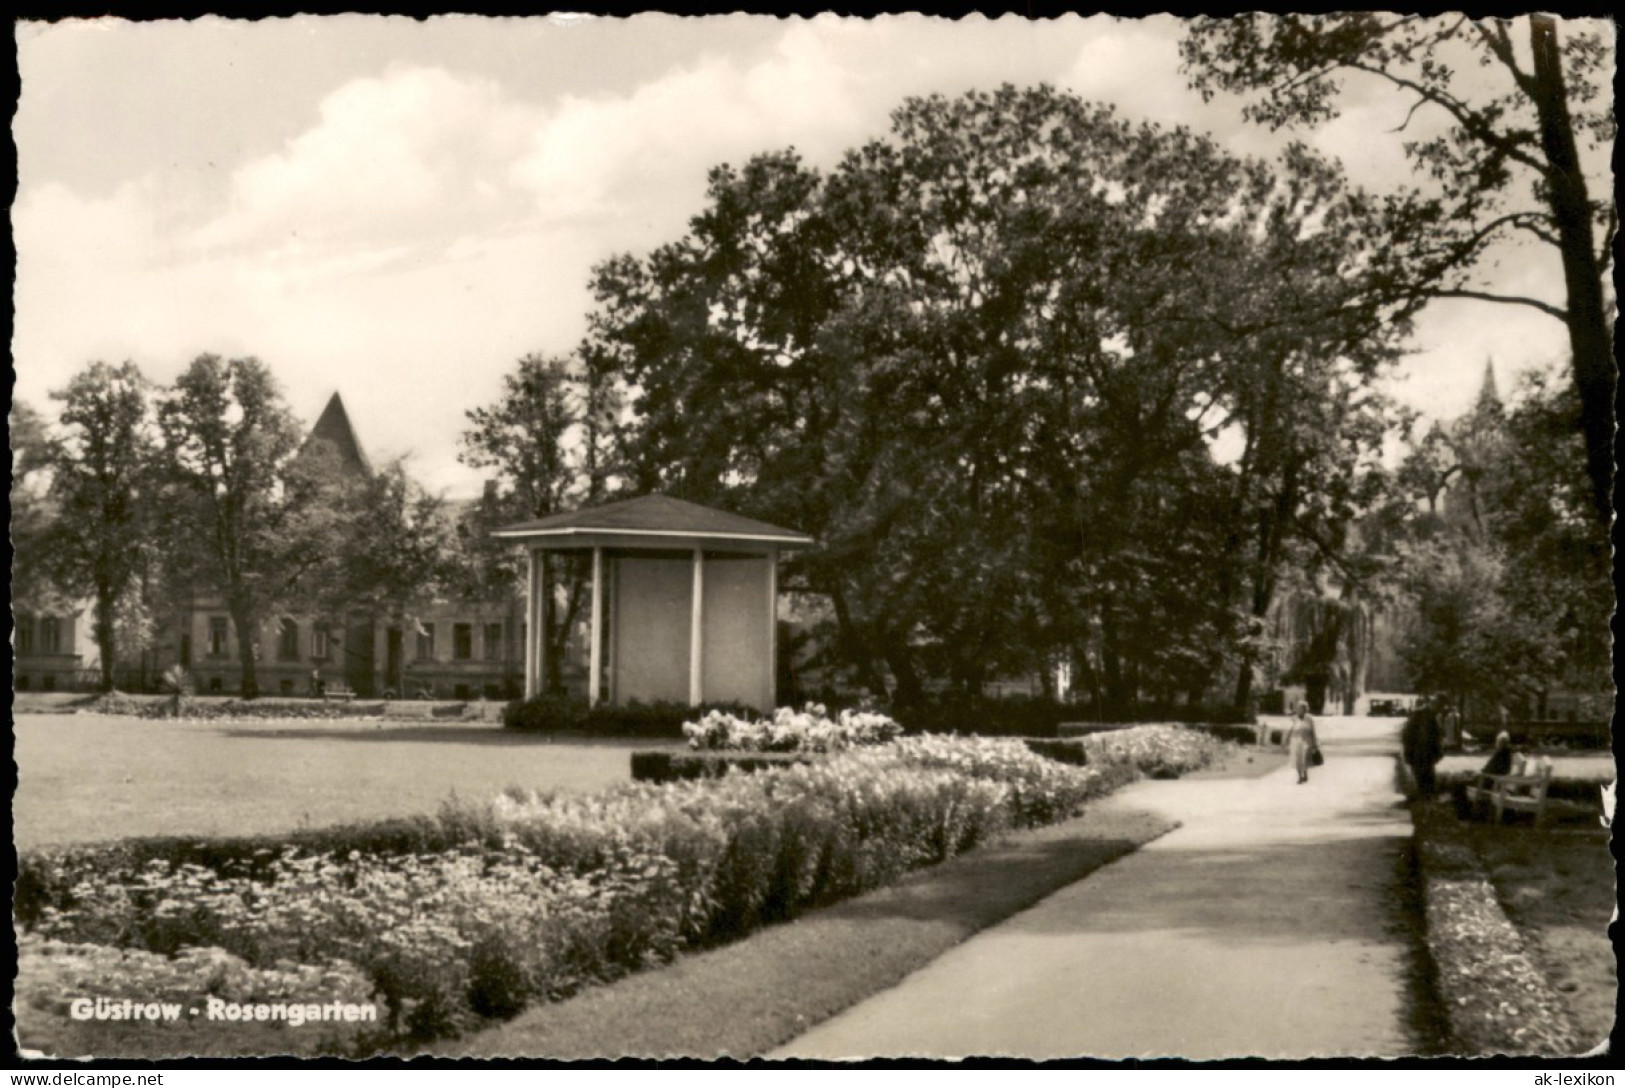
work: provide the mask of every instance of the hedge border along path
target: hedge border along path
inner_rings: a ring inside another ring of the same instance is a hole
[[[426,1050],[444,1056],[517,1057],[563,1060],[599,1058],[750,1058],[768,1052],[853,1004],[896,983],[977,932],[1012,915],[1177,827],[1177,823],[1143,811],[1094,807],[1070,821],[1013,834],[880,889],[762,930],[735,943],[679,959],[663,969],[633,975],[557,1003],[533,1007],[504,1025]]]
[[[1418,805],[1413,808],[1418,858],[1423,879],[1428,947],[1438,973],[1438,989],[1452,1038],[1447,1042],[1451,1051],[1470,1056],[1496,1055],[1558,1057],[1576,1056],[1583,1051],[1564,1004],[1526,950],[1524,939],[1502,909],[1495,890],[1472,848],[1450,835],[1455,816],[1436,805]]]

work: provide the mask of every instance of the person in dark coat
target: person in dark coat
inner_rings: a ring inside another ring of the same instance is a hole
[[[1479,774],[1486,776],[1501,776],[1510,774],[1514,758],[1514,754],[1509,733],[1503,730],[1496,736],[1495,747],[1490,757]]]
[[[1401,740],[1403,757],[1416,782],[1420,800],[1431,800],[1436,792],[1435,769],[1443,754],[1442,730],[1437,713],[1428,700],[1421,700],[1413,714],[1408,716],[1402,729]]]

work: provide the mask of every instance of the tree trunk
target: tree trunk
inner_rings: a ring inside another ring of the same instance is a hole
[[[875,666],[876,654],[860,632],[851,614],[845,594],[837,582],[829,591],[829,596],[836,615],[838,634],[838,644],[846,661],[857,669],[860,683],[878,698],[884,699],[887,695],[886,685]]]
[[[1120,720],[1127,707],[1128,701],[1115,624],[1108,611],[1102,614],[1101,623],[1102,634],[1101,657],[1105,691],[1105,715]]]
[[[547,673],[546,683],[550,691],[563,691],[563,664],[569,641],[570,634],[575,625],[583,603],[585,580],[576,568],[578,561],[574,555],[562,560],[565,565],[565,577],[568,588],[568,600],[562,622],[554,614],[552,593],[548,592]]]
[[[923,685],[913,661],[912,651],[901,639],[889,640],[885,650],[885,659],[896,684],[892,697],[894,705],[906,707],[916,705],[923,701],[924,694]]]
[[[255,653],[255,618],[251,606],[238,602],[231,605],[229,610],[237,636],[241,674],[241,694],[244,699],[255,699],[259,694]]]
[[[111,692],[115,687],[116,642],[114,620],[116,596],[108,587],[102,586],[98,588],[95,612],[94,635],[100,654],[100,687],[103,692]]]
[[[1571,342],[1575,383],[1581,403],[1580,425],[1584,436],[1593,510],[1606,528],[1612,510],[1614,362],[1601,281],[1600,259],[1595,247],[1589,198],[1579,159],[1568,105],[1555,19],[1548,15],[1532,15],[1530,21],[1534,92],[1543,154],[1550,167],[1545,176],[1548,199],[1556,224],[1567,293],[1566,320]]]

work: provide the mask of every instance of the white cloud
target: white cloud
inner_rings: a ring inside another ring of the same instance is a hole
[[[431,484],[466,486],[471,476],[453,462],[464,410],[496,397],[501,376],[525,351],[567,351],[582,331],[590,266],[619,250],[643,251],[677,236],[701,204],[707,168],[792,144],[816,167],[886,131],[888,114],[908,95],[1047,81],[1117,105],[1127,116],[1190,124],[1238,151],[1266,151],[1280,139],[1242,121],[1234,99],[1203,106],[1177,73],[1178,20],[948,20],[912,17],[785,21],[771,46],[693,55],[654,78],[601,81],[624,89],[526,101],[522,81],[484,79],[476,54],[412,53],[418,63],[377,72],[349,63],[329,91],[313,81],[298,102],[256,112],[234,102],[220,116],[253,131],[216,137],[204,162],[130,179],[155,158],[120,159],[117,144],[96,179],[126,177],[125,184],[42,185],[25,169],[12,221],[18,252],[14,352],[21,396],[37,402],[90,358],[133,359],[164,382],[199,351],[257,354],[276,369],[296,410],[311,419],[337,387],[378,458],[416,449],[419,470]],[[1428,315],[1406,400],[1415,403],[1471,394],[1488,350],[1507,364],[1562,352],[1562,326],[1530,312],[1465,304]],[[1316,133],[1316,145],[1369,163],[1399,147],[1384,103],[1360,98],[1340,122]],[[19,158],[37,163],[41,134],[73,139],[37,78],[29,103],[39,122],[19,131]],[[170,145],[189,140],[173,112],[152,111]],[[156,121],[132,128],[127,146],[150,143]],[[58,80],[68,86],[93,77],[64,63]],[[241,162],[224,153],[248,147],[277,149]],[[598,62],[613,66],[620,58],[606,47]],[[161,100],[185,81],[151,90]]]
[[[438,68],[400,68],[378,77],[354,80],[336,89],[321,103],[319,123],[288,143],[283,152],[245,164],[233,174],[230,207],[193,237],[198,245],[254,247],[296,260],[312,248],[376,238],[433,237],[503,208],[504,192],[499,184],[535,118],[534,111],[507,99],[493,82],[453,75]]]
[[[711,58],[667,74],[624,95],[565,99],[532,137],[531,149],[513,168],[513,179],[532,193],[539,213],[551,221],[631,215],[668,225],[695,211],[710,166],[793,144],[814,157],[826,156],[854,139],[854,116],[860,114],[850,91],[858,79],[827,47],[826,34],[840,32],[819,22],[792,24],[772,57],[747,69],[723,58]]]

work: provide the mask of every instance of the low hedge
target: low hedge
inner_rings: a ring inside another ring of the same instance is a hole
[[[734,770],[747,773],[763,770],[778,769],[814,761],[823,757],[817,754],[792,752],[694,751],[636,751],[631,754],[631,775],[634,781],[657,783],[720,777]]]
[[[735,703],[707,703],[697,707],[679,702],[633,703],[623,706],[600,705],[589,707],[584,697],[549,694],[509,703],[503,711],[503,726],[525,732],[583,732],[614,736],[681,738],[683,724],[697,721],[713,710],[747,720],[758,716],[754,708]],[[1089,707],[1040,698],[971,698],[942,696],[885,711],[907,732],[1015,738],[1060,736],[1059,723],[1091,720]],[[1104,723],[1109,728],[1156,723],[1193,724],[1212,729],[1242,725],[1250,720],[1246,714],[1223,704],[1142,704],[1130,715]],[[1220,734],[1222,739],[1241,739],[1244,728],[1233,734]]]
[[[1246,745],[1255,744],[1257,739],[1257,726],[1250,724],[1219,722],[1206,722],[1202,723],[1194,723],[1195,727],[1222,741]]]
[[[754,709],[735,702],[704,704],[698,707],[678,702],[643,703],[635,700],[621,707],[604,704],[589,706],[585,698],[548,694],[510,703],[504,708],[502,719],[505,728],[523,732],[580,732],[606,735],[670,739],[683,737],[683,724],[696,720],[708,711],[717,710],[746,717],[755,715]]]
[[[698,750],[694,751],[636,751],[631,754],[631,775],[634,780],[656,783],[720,777],[736,770],[743,773],[779,769],[825,758],[823,754],[803,752],[756,752],[721,750]],[[1024,747],[1035,754],[1072,766],[1087,766],[1089,761],[1087,749],[1079,739],[1023,738]]]
[[[1208,727],[1244,725],[1252,720],[1246,712],[1222,703],[1172,704],[1141,703],[1128,712],[1097,716],[1088,705],[1041,698],[968,698],[943,696],[905,707],[892,707],[889,712],[910,733],[943,733],[1006,737],[1058,737],[1062,722],[1094,723],[1113,729],[1135,724],[1174,723]]]
[[[1025,738],[1024,743],[1029,750],[1035,753],[1060,762],[1080,766],[1088,766],[1089,758],[1087,746],[1080,738]]]

